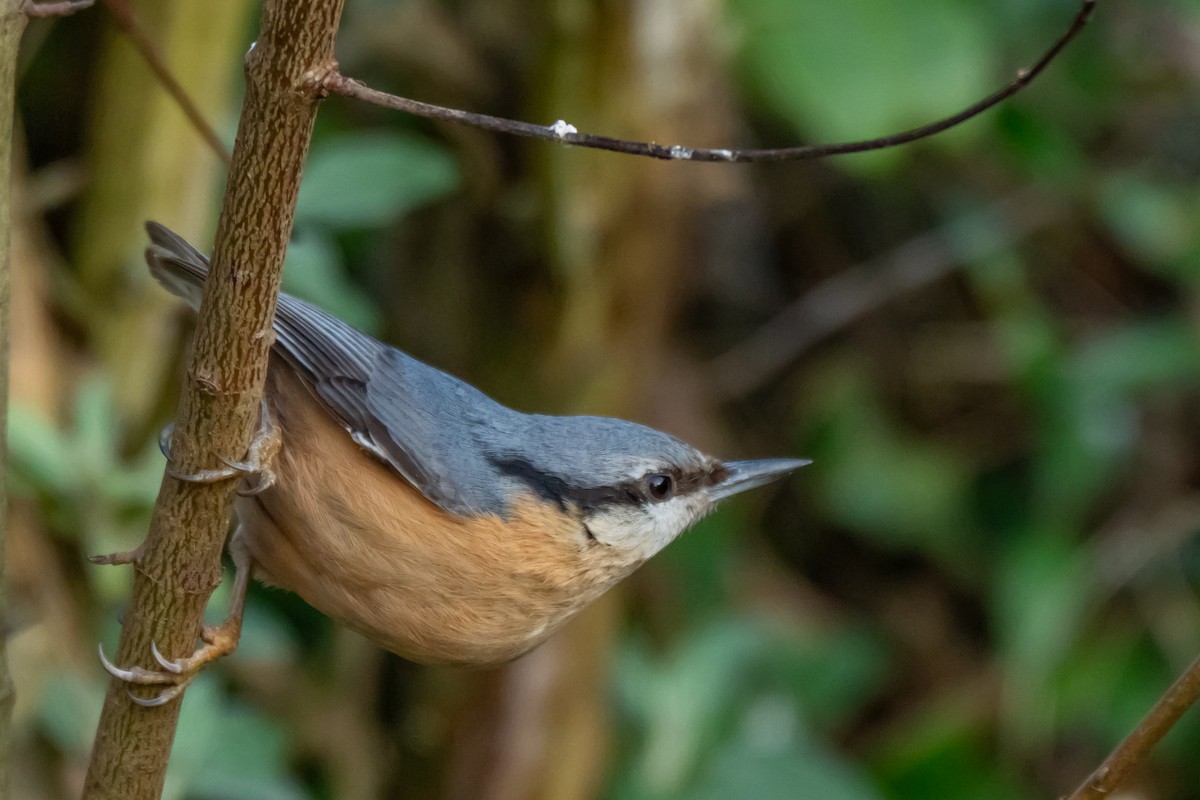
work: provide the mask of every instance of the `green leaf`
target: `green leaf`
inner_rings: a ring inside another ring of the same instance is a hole
[[[339,251],[327,235],[313,225],[298,230],[288,247],[283,289],[290,293],[314,304],[360,330],[370,333],[378,332],[381,322],[380,313],[370,296],[347,278]]]
[[[738,516],[745,517],[745,506],[728,505],[697,523],[693,528],[673,542],[651,564],[649,569],[670,574],[670,583],[681,596],[680,610],[694,618],[720,611],[726,598],[730,569],[736,540],[742,532],[747,532],[748,525]]]
[[[626,710],[635,713],[644,729],[644,743],[637,768],[641,782],[655,793],[677,791],[691,775],[705,746],[717,733],[720,718],[727,714],[737,696],[744,691],[752,670],[759,662],[770,641],[761,628],[744,623],[722,622],[697,629],[668,660],[655,661],[644,648],[626,648],[620,654],[621,662],[616,674]]]
[[[1200,383],[1200,343],[1192,326],[1179,317],[1134,322],[1109,329],[1081,349],[1072,366],[1073,377],[1083,386],[1099,391],[1125,394],[1157,388],[1174,388],[1194,386]]]
[[[968,545],[962,534],[965,526],[967,495],[974,472],[970,463],[953,451],[906,433],[889,419],[864,368],[853,364],[829,371],[809,387],[810,419],[816,422],[817,438],[805,448],[821,467],[812,477],[830,514],[840,523],[890,548],[917,548],[945,558],[950,562],[961,561]]]
[[[456,162],[440,145],[414,135],[375,132],[338,135],[314,147],[304,173],[296,213],[298,222],[322,223],[336,229],[376,227],[447,195],[458,186],[459,176]]]
[[[13,477],[29,485],[31,489],[46,493],[64,495],[71,491],[79,482],[79,463],[74,454],[72,445],[61,432],[36,412],[19,404],[14,404],[9,408],[8,429],[9,460],[13,467]]]
[[[876,638],[861,632],[818,632],[808,636],[781,632],[768,625],[744,618],[718,620],[694,629],[668,654],[660,657],[634,640],[621,649],[615,675],[622,706],[639,735],[628,738],[633,748],[627,768],[617,774],[614,797],[690,797],[690,788],[707,797],[722,791],[740,770],[777,770],[833,792],[830,797],[861,797],[850,789],[857,782],[840,774],[825,754],[814,752],[802,741],[813,715],[832,726],[868,701],[881,678],[887,661]],[[714,771],[714,754],[725,753],[729,760]]]
[[[1033,747],[1039,746],[1051,732],[1056,712],[1053,705],[1045,702],[1053,675],[1062,664],[1079,638],[1087,619],[1086,611],[1093,591],[1092,565],[1061,530],[1032,529],[1014,537],[996,567],[998,574],[994,607],[997,620],[996,627],[1003,668],[1005,710],[1008,724],[1018,738]]]
[[[1098,732],[1103,749],[1113,747],[1133,729],[1175,677],[1163,662],[1162,653],[1145,632],[1134,625],[1113,625],[1097,630],[1094,636],[1073,649],[1060,672],[1056,688],[1056,704],[1060,711],[1063,728]]]
[[[101,681],[85,682],[70,672],[56,670],[50,674],[40,695],[37,714],[42,731],[62,750],[69,753],[82,754],[88,752],[103,703],[104,685]]]
[[[92,372],[80,384],[74,399],[73,418],[73,456],[86,464],[92,481],[100,481],[119,466],[119,441],[113,395],[107,379],[98,373]]]
[[[773,726],[771,720],[752,708],[744,731],[708,760],[696,788],[682,795],[689,800],[726,800],[730,798],[754,798],[758,800],[793,800],[797,798],[819,798],[823,800],[880,800],[884,796],[859,769],[834,754],[803,743],[793,743],[785,727]]]
[[[1039,456],[1035,464],[1036,494],[1042,516],[1063,525],[1080,525],[1097,498],[1121,475],[1141,434],[1137,400],[1148,392],[1187,388],[1200,384],[1200,346],[1192,329],[1181,320],[1168,318],[1114,326],[1066,356],[1055,360],[1037,392]]]
[[[980,713],[976,694],[951,685],[942,697],[929,702],[888,733],[885,741],[872,759],[873,770],[895,800],[929,800],[933,798],[953,798],[957,800],[1023,800],[1036,794],[1020,784],[1020,776],[1004,768],[1005,759],[998,759],[989,720]]]
[[[176,738],[171,753],[164,799],[181,798],[207,798],[225,800],[301,800],[309,796],[288,776],[287,737],[284,727],[240,706],[231,704],[220,696],[212,674],[203,674],[192,684],[181,712]]]
[[[1200,197],[1191,185],[1176,187],[1159,178],[1134,172],[1115,174],[1103,181],[1096,195],[1099,212],[1113,233],[1136,259],[1135,263],[1149,267],[1165,276],[1185,280],[1194,284],[1200,277],[1200,237],[1194,221],[1200,213]]]
[[[890,660],[888,652],[877,634],[864,628],[841,627],[801,636],[799,640],[775,648],[770,654],[762,684],[787,687],[814,726],[827,730],[836,729],[870,702],[885,680]]]

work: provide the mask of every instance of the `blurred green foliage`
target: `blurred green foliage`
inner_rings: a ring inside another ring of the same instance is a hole
[[[1194,53],[1200,10],[1193,2],[1102,4],[1092,25],[1032,87],[978,121],[915,146],[828,162],[740,168],[745,195],[703,217],[691,243],[705,269],[690,271],[684,310],[661,334],[673,361],[689,365],[694,379],[653,387],[663,406],[704,385],[731,455],[805,454],[816,462],[790,482],[721,510],[639,573],[612,661],[609,698],[615,734],[600,782],[605,798],[1013,799],[1064,794],[1098,762],[1200,648],[1198,476],[1200,197]],[[300,197],[285,287],[345,318],[489,389],[553,398],[555,317],[568,292],[555,265],[555,214],[603,215],[594,207],[553,210],[546,164],[593,157],[338,106],[323,113]],[[693,145],[750,146],[877,137],[948,114],[997,88],[1062,32],[1075,2],[730,0],[714,24],[712,60],[728,77],[733,97],[711,103],[739,138]],[[453,797],[452,715],[412,697],[425,683],[391,658],[348,668],[347,643],[294,598],[255,587],[242,649],[188,692],[168,788],[169,798],[357,798],[355,773],[371,773],[380,796],[425,796],[411,775],[435,772],[428,795]],[[350,0],[338,54],[348,70],[421,98],[519,118],[579,119],[580,108],[540,108],[548,71],[576,69],[554,43],[615,58],[587,16],[654,27],[620,4],[544,4],[545,19],[514,2],[422,3],[418,13]],[[84,566],[80,555],[134,547],[145,529],[163,465],[156,444],[119,429],[104,375],[74,381],[62,423],[18,403],[10,416],[11,492],[35,505],[87,634],[113,642],[128,575]],[[721,396],[704,367],[815,289],[865,264],[867,285],[905,286],[787,357],[737,396]],[[46,98],[76,92],[78,59],[54,62],[55,54],[97,44],[78,18],[49,29],[30,65],[24,107],[34,182],[60,160],[81,161],[74,109]],[[36,689],[22,753],[44,772],[69,775],[86,753],[103,689],[99,673],[57,666]],[[1200,725],[1192,712],[1135,781],[1137,796],[1189,798],[1200,781]],[[894,253],[921,236],[936,239],[947,267],[924,280],[896,284]],[[70,241],[71,203],[45,216],[58,241]],[[49,300],[62,329],[79,336],[62,289]],[[52,797],[70,778],[48,777],[29,798]]]
[[[42,416],[42,412],[15,403],[11,409],[9,424],[10,491],[17,497],[35,498],[50,529],[58,535],[101,552],[116,550],[129,541],[129,527],[144,524],[153,505],[163,468],[157,444],[148,442],[135,458],[121,452],[119,433],[111,423],[114,413],[111,392],[102,377],[93,376],[83,379],[77,388],[67,427],[57,429]]]
[[[418,137],[374,132],[357,132],[327,137],[314,146],[308,158],[296,213],[298,223],[323,225],[336,230],[378,227],[444,196],[455,188],[458,182],[457,165],[444,148]]]
[[[768,113],[777,114],[816,142],[862,139],[915,127],[972,103],[994,89],[1001,43],[989,41],[986,6],[949,0],[935,0],[915,9],[910,5],[882,0],[847,0],[836,4],[798,3],[787,0],[735,0],[730,5],[731,21],[743,34],[737,53],[747,93]],[[900,150],[881,150],[845,162],[848,169],[895,167],[907,158]],[[978,135],[976,130],[968,128],[946,134],[937,147],[946,147],[965,135]]]

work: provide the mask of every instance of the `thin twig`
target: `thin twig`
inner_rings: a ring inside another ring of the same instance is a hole
[[[211,149],[228,167],[231,160],[230,152],[195,103],[175,78],[152,40],[133,11],[125,0],[103,0],[104,4],[121,30],[146,62],[152,72]]]
[[[332,70],[318,78],[317,85],[323,90],[427,118],[461,123],[488,130],[558,142],[570,145],[666,160],[737,163],[770,162],[812,159],[889,148],[934,135],[973,118],[1018,92],[1030,83],[1086,25],[1094,10],[1096,0],[1084,0],[1069,28],[1032,67],[1018,70],[1016,79],[995,93],[959,112],[935,122],[892,135],[859,141],[769,149],[745,150],[705,148],[626,140],[577,132],[574,126],[562,120],[546,126],[443,107],[381,92]]]
[[[1185,711],[1200,698],[1200,659],[1199,657],[1156,703],[1140,723],[1105,760],[1066,800],[1102,800],[1110,795],[1122,782],[1129,773],[1176,723]]]

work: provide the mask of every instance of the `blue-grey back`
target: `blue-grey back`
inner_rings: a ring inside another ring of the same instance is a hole
[[[663,469],[695,462],[703,457],[687,445],[659,431],[621,420],[601,417],[568,417],[526,414],[509,409],[468,384],[371,337],[306,302],[285,293],[280,295],[276,313],[274,353],[298,374],[356,442],[411,483],[430,501],[455,514],[506,513],[513,490],[538,492],[548,500],[592,496],[637,476],[630,471]],[[147,223],[152,243],[146,254],[152,273],[165,287],[197,307],[209,259],[164,226]]]

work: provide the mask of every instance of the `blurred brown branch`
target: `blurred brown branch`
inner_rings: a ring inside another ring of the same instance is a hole
[[[911,238],[885,254],[837,273],[783,308],[752,335],[712,361],[709,368],[713,384],[728,397],[744,395],[770,380],[816,343],[904,293],[926,286],[946,275],[966,261],[984,258],[1002,251],[1062,216],[1066,212],[1036,190],[1022,189],[938,228]],[[964,235],[964,229],[985,229],[988,235],[972,237]]]
[[[27,22],[20,0],[6,0],[0,11],[0,486],[7,485],[7,427],[9,384],[9,335],[11,306],[10,285],[11,268],[12,190],[12,160],[14,101],[17,58],[21,36]],[[10,782],[13,712],[15,697],[12,677],[9,671],[7,647],[8,629],[0,632],[0,794],[8,796]],[[0,623],[8,628],[7,589],[5,567],[7,543],[7,491],[0,491]]]
[[[125,0],[103,0],[104,4],[119,27],[133,46],[141,55],[152,72],[196,130],[213,151],[228,167],[231,161],[231,155],[211,125],[195,103],[169,69],[152,39],[147,33],[134,12]]]
[[[5,0],[0,6],[0,488],[0,534],[0,796],[8,796],[10,788],[12,732],[12,719],[15,697],[12,677],[9,671],[7,645],[12,623],[8,617],[6,567],[8,528],[7,467],[8,455],[7,441],[11,312],[12,234],[13,223],[12,204],[13,175],[12,171],[17,61],[20,42],[29,16],[59,16],[69,14],[91,4],[89,0],[34,5],[18,0]]]
[[[605,136],[581,133],[563,119],[546,126],[439,106],[381,92],[343,75],[335,69],[319,77],[317,84],[323,90],[426,118],[455,122],[497,132],[563,143],[569,145],[665,160],[732,163],[749,163],[806,160],[890,148],[932,136],[972,119],[1015,94],[1031,83],[1080,32],[1090,19],[1096,0],[1084,0],[1068,29],[1031,67],[1018,70],[1016,79],[989,96],[955,114],[925,125],[892,135],[857,141],[768,149],[739,150],[722,148],[701,148],[682,145],[663,145],[652,142],[624,140]]]

